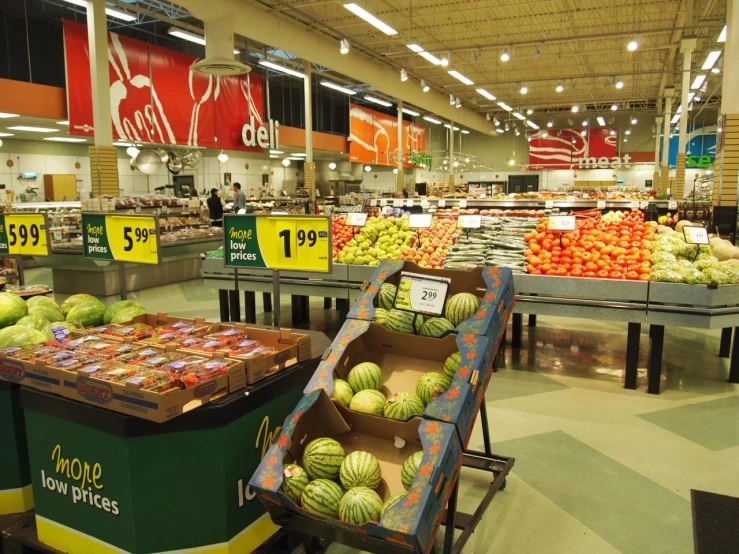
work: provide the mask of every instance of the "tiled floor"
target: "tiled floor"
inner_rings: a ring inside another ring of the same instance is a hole
[[[523,347],[518,350],[506,349],[504,364],[492,378],[486,398],[495,452],[517,458],[506,489],[494,499],[464,553],[629,554],[688,553],[693,551],[690,503],[691,487],[739,497],[739,386],[727,383],[728,360],[718,358],[719,333],[671,328],[666,329],[662,395],[645,394],[648,335],[642,334],[638,391],[622,389],[626,334],[625,325],[570,319],[540,318],[536,328],[524,327]],[[133,294],[149,309],[190,316],[218,317],[217,295],[194,281]],[[487,482],[485,477],[464,469],[460,491],[461,509],[473,509]],[[338,326],[336,310],[323,310],[320,298],[311,302],[312,327],[334,334]],[[334,544],[328,551],[332,554],[353,554],[358,551]],[[479,424],[471,440],[471,448],[483,448]],[[28,272],[32,281],[48,281],[44,270]],[[283,300],[283,320],[289,325],[289,297]]]

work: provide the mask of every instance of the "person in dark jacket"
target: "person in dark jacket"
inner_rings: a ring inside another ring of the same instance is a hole
[[[223,223],[223,204],[221,198],[220,198],[218,189],[212,187],[211,192],[211,196],[208,198],[207,203],[209,211],[210,223],[212,227],[222,227]]]

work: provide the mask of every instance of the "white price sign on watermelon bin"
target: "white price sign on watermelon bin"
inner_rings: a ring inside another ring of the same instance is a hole
[[[442,316],[445,306],[451,279],[430,277],[426,275],[407,272],[402,272],[400,278],[394,305],[396,309],[421,313],[427,315]]]

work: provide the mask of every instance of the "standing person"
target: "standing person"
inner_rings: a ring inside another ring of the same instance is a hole
[[[221,198],[220,199],[218,189],[212,187],[211,192],[211,196],[208,198],[207,203],[209,211],[210,223],[213,227],[223,227],[223,204]]]
[[[246,198],[244,194],[241,190],[241,185],[237,182],[233,184],[232,189],[235,195],[234,203],[233,207],[235,212],[237,212],[242,209],[245,209],[246,202]]]
[[[189,198],[191,199],[195,198],[199,198],[199,196],[196,188],[194,187],[190,189]]]

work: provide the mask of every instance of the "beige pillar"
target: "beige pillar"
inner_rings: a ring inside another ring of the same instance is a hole
[[[403,131],[403,101],[399,99],[397,108],[398,110],[398,134],[398,150],[397,172],[396,179],[396,194],[402,196],[405,184],[404,181],[404,165],[403,160],[404,156]]]
[[[304,180],[305,186],[312,201],[314,206],[316,201],[316,166],[313,160],[312,113],[312,70],[310,61],[305,60],[305,66],[304,71],[305,75],[304,82],[305,127],[306,139],[306,160],[304,163]]]
[[[661,117],[656,117],[655,130],[655,156],[653,176],[653,189],[659,192],[661,190],[660,179],[660,149],[661,145],[660,143],[662,122],[663,118]]]
[[[681,99],[681,106],[679,136],[679,142],[676,161],[676,174],[674,195],[678,200],[682,200],[684,196],[684,190],[686,157],[687,139],[688,115],[688,97],[691,81],[691,68],[692,52],[695,48],[697,41],[695,38],[686,38],[681,41],[681,50],[683,54],[683,65]]]
[[[660,192],[667,192],[668,188],[670,188],[669,171],[669,167],[668,163],[669,157],[669,139],[672,114],[672,99],[674,92],[673,88],[665,89],[665,105],[663,127],[662,169],[660,183]]]
[[[448,193],[454,194],[455,190],[454,165],[454,122],[450,120],[449,137],[449,176],[447,188],[448,188]]]

